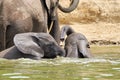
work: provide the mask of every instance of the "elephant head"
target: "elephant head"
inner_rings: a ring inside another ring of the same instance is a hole
[[[18,50],[27,55],[31,55],[35,56],[34,59],[49,58],[54,58],[58,55],[59,56],[63,56],[65,54],[63,49],[59,47],[57,43],[51,35],[46,33],[36,33],[31,32],[27,33],[18,34],[14,37],[14,41],[15,45],[18,49]]]
[[[36,36],[34,36],[35,39],[34,40],[43,49],[44,52],[44,55],[43,58],[54,58],[57,57],[57,54],[58,56],[64,56],[65,53],[64,50],[60,46],[58,46],[57,42],[52,38],[52,36],[50,36],[49,34],[45,34],[45,33],[40,33],[39,35]],[[42,34],[42,36],[40,34]],[[49,36],[48,35],[49,35]]]
[[[75,32],[69,25],[65,25],[65,26],[61,28],[61,32],[60,39],[62,41],[66,40],[65,39],[66,34],[68,36],[73,33]]]

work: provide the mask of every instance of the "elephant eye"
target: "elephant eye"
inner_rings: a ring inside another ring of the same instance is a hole
[[[88,44],[85,46],[88,48],[90,48],[90,45]]]

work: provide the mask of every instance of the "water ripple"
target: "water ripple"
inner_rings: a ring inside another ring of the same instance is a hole
[[[23,73],[6,73],[1,75],[6,76],[17,75],[21,75]]]
[[[28,76],[12,76],[8,78],[15,78],[13,79],[17,78],[15,79],[20,78],[31,78]]]
[[[90,78],[82,78],[82,80],[90,80]]]
[[[62,61],[61,59],[61,63],[78,63],[85,64],[93,62],[107,62],[107,60],[105,59],[63,59]]]
[[[109,76],[113,76],[113,74],[99,74],[102,76],[107,76],[105,77]]]

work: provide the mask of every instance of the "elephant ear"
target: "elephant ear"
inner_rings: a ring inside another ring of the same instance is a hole
[[[42,37],[36,37],[32,36],[37,39],[33,40],[37,43],[38,43],[38,45],[42,47],[43,46],[49,44],[50,41],[49,40]]]
[[[37,46],[37,42],[33,41],[36,40],[31,36],[35,36],[37,34],[35,33],[31,33],[33,32],[29,33],[26,33],[16,34],[14,38],[14,43],[18,50],[23,53],[28,55],[28,54],[32,55],[36,57],[42,58],[44,55],[44,51],[42,49],[38,44]]]

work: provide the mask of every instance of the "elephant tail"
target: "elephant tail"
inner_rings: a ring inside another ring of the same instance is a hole
[[[5,0],[0,0],[0,51],[5,49],[6,45],[5,47],[6,43],[5,44],[6,40],[6,28],[4,22],[4,17],[3,8],[4,10],[3,5],[3,1]]]

